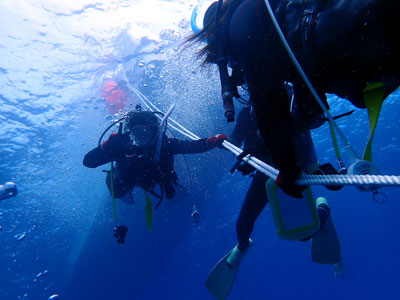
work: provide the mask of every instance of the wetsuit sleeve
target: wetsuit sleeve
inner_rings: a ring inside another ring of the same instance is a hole
[[[173,155],[176,154],[189,154],[202,153],[214,148],[216,147],[207,144],[207,139],[202,139],[194,141],[187,140],[183,140],[172,138],[173,139],[168,139],[166,147],[167,151]]]
[[[84,166],[90,168],[95,168],[104,164],[111,162],[111,158],[99,147],[97,147],[90,151],[84,156],[83,163]]]
[[[129,137],[124,135],[112,134],[102,145],[103,149],[99,146],[88,152],[85,156],[83,160],[83,165],[89,168],[95,168],[102,165],[112,161],[113,160],[117,160],[123,158],[126,151],[126,144]]]
[[[246,107],[239,112],[237,120],[234,128],[232,133],[229,138],[229,141],[238,147],[241,147],[245,139],[247,128],[246,121],[251,123],[250,117],[250,113],[248,112]]]

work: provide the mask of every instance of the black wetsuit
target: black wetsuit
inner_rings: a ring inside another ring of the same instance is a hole
[[[238,242],[238,250],[244,250],[248,245],[250,236],[253,230],[255,222],[262,211],[268,202],[266,190],[266,183],[269,177],[259,171],[256,171],[240,211],[236,226],[236,230]],[[243,144],[244,152],[248,151],[249,153],[268,164],[274,166],[272,159],[258,131],[257,123],[254,116],[252,115],[250,105],[240,110],[235,127],[229,139],[232,143],[239,147]],[[318,209],[317,212],[320,219],[321,229],[329,214],[329,207],[322,209]],[[247,163],[243,166],[249,166]],[[311,157],[314,157],[312,152]],[[310,237],[303,240],[308,240]],[[305,152],[303,155],[307,155]]]
[[[323,102],[328,107],[325,92],[334,93],[350,100],[358,107],[365,107],[363,90],[368,83],[376,81],[384,82],[388,93],[399,87],[399,50],[398,34],[399,29],[398,20],[394,15],[399,2],[392,0],[351,1],[269,0],[270,5],[290,46]],[[231,7],[224,16],[220,31],[222,36],[217,36],[221,48],[217,50],[237,63],[244,72],[250,95],[256,111],[259,128],[276,166],[281,172],[282,188],[294,196],[299,194],[294,183],[301,173],[296,157],[293,137],[300,126],[302,130],[313,128],[315,120],[321,115],[322,111],[304,82],[283,45],[272,22],[263,0],[232,0]],[[289,104],[286,100],[285,81],[293,83],[298,114],[291,116]],[[207,40],[212,42],[212,33]]]
[[[160,158],[158,162],[153,159],[154,155],[154,147],[140,148],[132,146],[128,134],[117,135],[113,134],[108,140],[103,143],[102,148],[98,146],[86,154],[83,160],[83,165],[90,168],[94,168],[103,165],[112,161],[116,161],[116,167],[114,171],[114,196],[118,198],[122,197],[129,192],[137,185],[148,191],[152,191],[155,185],[159,183],[167,198],[173,198],[175,190],[174,186],[179,181],[174,169],[174,155],[179,154],[192,154],[205,152],[215,147],[212,143],[207,143],[207,139],[201,139],[196,141],[182,140],[164,136],[160,153]],[[108,174],[106,182],[110,190],[110,174]]]
[[[238,246],[239,250],[246,248],[256,220],[268,202],[268,198],[266,193],[265,184],[269,177],[258,171],[256,171],[251,184],[248,190],[243,204],[240,211],[236,226],[237,237],[239,244]],[[239,147],[243,144],[244,151],[250,151],[252,155],[271,165],[272,161],[263,141],[258,132],[257,124],[255,119],[251,114],[250,106],[247,106],[240,111],[237,118],[236,125],[229,139],[232,143]]]

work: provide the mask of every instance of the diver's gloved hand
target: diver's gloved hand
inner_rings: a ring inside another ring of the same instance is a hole
[[[245,150],[237,156],[237,161],[230,171],[231,175],[232,174],[237,170],[242,173],[243,176],[246,176],[250,174],[255,171],[255,168],[243,160],[243,158],[249,154],[250,154],[248,150]]]
[[[247,156],[249,154],[252,156],[258,156],[261,154],[260,147],[259,145],[253,145],[255,146],[248,147],[240,153],[237,157],[237,161],[230,171],[232,175],[236,169],[237,170],[242,173],[243,176],[246,176],[252,173],[257,169],[253,167],[253,166],[243,160],[243,158]],[[263,147],[265,150],[265,146],[263,143]]]
[[[242,163],[242,164],[237,167],[237,170],[242,173],[243,176],[246,176],[252,173],[256,170],[254,167],[249,164],[245,162]]]
[[[128,135],[126,134],[122,134],[112,133],[109,138],[105,141],[104,141],[102,145],[103,149],[108,150],[113,150],[124,147],[125,146],[129,144],[130,144],[130,139]]]
[[[283,172],[281,171],[278,175],[276,180],[276,184],[287,194],[295,198],[301,199],[303,197],[302,193],[306,188],[306,186],[300,186],[295,184],[295,181],[299,178],[301,174],[300,170],[292,172]]]
[[[121,157],[125,157],[125,153],[129,147],[132,147],[130,140],[129,135],[125,134],[120,134],[114,133],[110,135],[110,136],[102,145],[103,150],[116,159]]]
[[[207,146],[209,146],[211,148],[217,147],[221,148],[222,146],[223,141],[228,140],[228,139],[227,135],[222,134],[218,134],[213,137],[209,137],[207,140]]]

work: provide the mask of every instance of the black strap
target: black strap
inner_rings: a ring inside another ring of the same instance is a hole
[[[355,110],[352,110],[347,112],[333,117],[334,120],[347,116],[352,114]]]
[[[250,154],[250,152],[245,150],[237,156],[237,160],[233,167],[231,168],[230,173],[233,174],[242,162],[243,158],[249,154]]]
[[[143,189],[153,195],[155,197],[159,199],[159,200],[155,207],[153,208],[156,209],[157,209],[161,203],[164,197],[164,188],[162,184],[160,184],[161,195],[158,195],[158,194],[153,191],[155,190]]]

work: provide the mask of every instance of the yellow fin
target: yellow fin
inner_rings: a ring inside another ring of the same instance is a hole
[[[369,85],[363,90],[365,103],[368,110],[370,130],[370,135],[366,146],[364,152],[363,156],[363,160],[372,161],[372,143],[374,135],[382,105],[385,95],[385,87],[383,83],[378,82]]]

